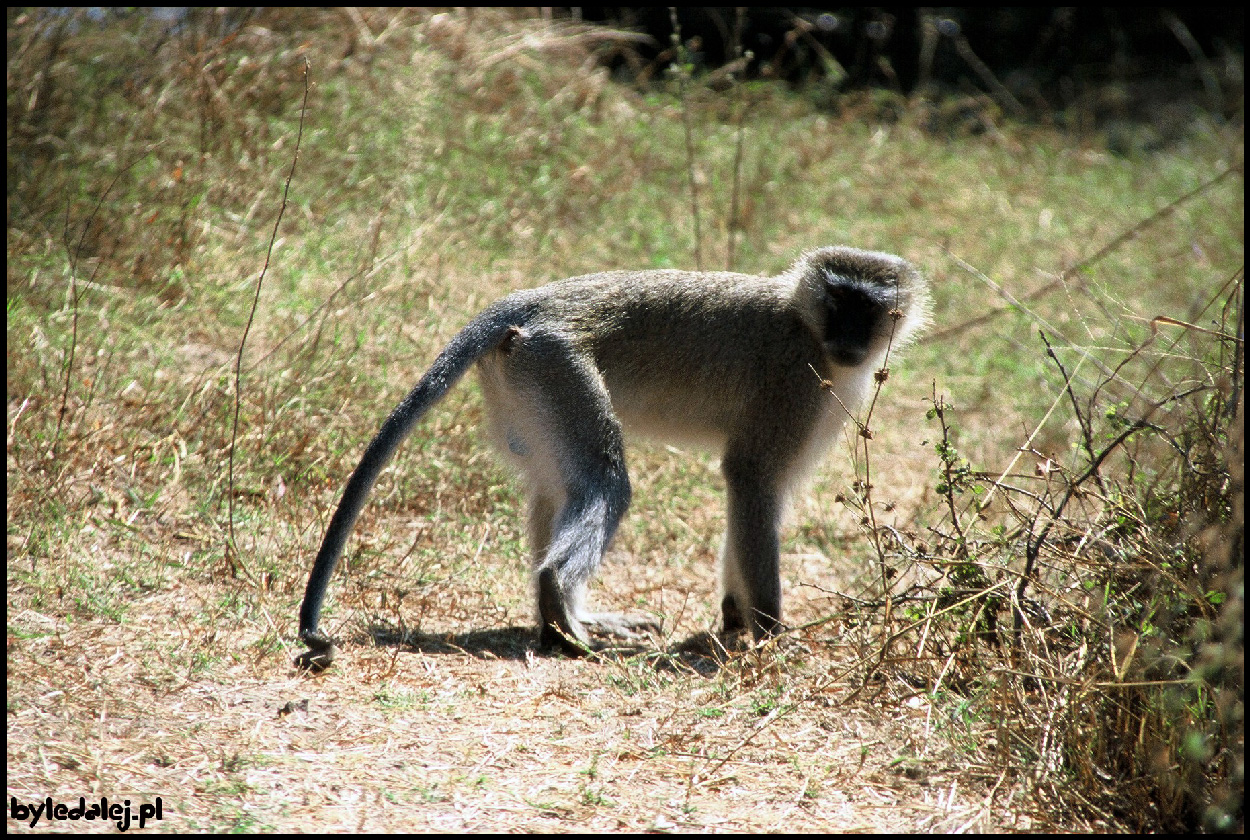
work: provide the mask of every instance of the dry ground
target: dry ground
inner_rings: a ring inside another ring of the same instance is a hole
[[[336,666],[317,678],[297,673],[290,664],[297,592],[258,591],[252,584],[206,581],[194,572],[126,605],[124,621],[82,617],[66,592],[63,611],[30,608],[22,584],[10,584],[8,793],[19,801],[77,801],[77,796],[163,800],[162,830],[549,830],[906,831],[1029,828],[1032,818],[1012,805],[1011,783],[975,766],[955,744],[970,738],[982,748],[995,737],[992,724],[951,721],[906,683],[861,685],[862,661],[875,630],[839,620],[833,590],[854,586],[855,569],[803,547],[784,557],[791,620],[830,619],[763,650],[720,655],[707,632],[714,622],[714,547],[685,538],[675,542],[676,560],[636,541],[627,527],[604,569],[598,596],[603,606],[639,605],[665,615],[666,638],[584,662],[537,653],[523,571],[486,547],[477,562],[505,582],[491,595],[471,588],[472,580],[445,579],[435,591],[387,609],[336,577],[330,603],[349,601],[354,611],[327,624],[345,643]],[[839,445],[788,530],[836,510],[851,549],[861,537],[842,506],[828,500],[845,481],[846,453]],[[907,446],[911,431],[893,431],[879,440],[883,495],[905,484],[924,460]],[[691,527],[650,497],[646,473],[673,453],[650,451],[632,455],[641,486],[638,517],[668,517],[676,530],[718,528],[719,509]],[[161,514],[128,516],[147,544],[178,555],[193,537]],[[78,549],[120,568],[127,560],[107,556],[88,528]],[[706,457],[680,455],[714,486]],[[9,535],[10,561],[22,552],[21,536]],[[283,640],[258,656],[268,634]],[[401,642],[395,621],[409,628]]]
[[[988,795],[997,780],[980,776],[943,737],[932,737],[932,711],[920,700],[848,698],[848,687],[831,680],[801,697],[779,696],[794,710],[761,712],[718,695],[715,677],[669,675],[682,690],[620,690],[631,678],[619,662],[573,662],[521,654],[496,657],[488,647],[471,654],[353,650],[336,671],[315,681],[242,662],[207,679],[155,688],[141,663],[131,662],[117,633],[109,633],[115,656],[89,664],[83,656],[98,628],[61,633],[33,655],[12,657],[11,666],[40,671],[11,696],[8,794],[24,801],[98,794],[164,799],[165,831],[234,829],[388,831],[635,830],[908,831],[1029,826]],[[693,715],[685,699],[705,702],[703,713]],[[166,603],[149,606],[184,620]],[[23,613],[17,623],[39,620]]]

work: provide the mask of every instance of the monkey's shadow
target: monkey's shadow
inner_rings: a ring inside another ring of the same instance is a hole
[[[374,646],[382,648],[396,648],[403,651],[433,654],[464,654],[483,659],[524,660],[528,651],[537,652],[536,634],[532,626],[518,626],[471,631],[463,633],[435,633],[409,629],[401,630],[389,624],[372,624],[366,631]]]
[[[388,624],[373,624],[365,630],[374,647],[429,654],[466,655],[479,659],[523,661],[530,657],[565,658],[564,654],[546,650],[539,645],[537,632],[532,625],[476,630],[463,633],[433,633],[414,630],[401,630]],[[658,670],[684,666],[706,676],[716,673],[729,658],[730,652],[715,634],[701,631],[683,640],[660,645],[643,642],[603,641],[591,648],[594,657],[622,659],[640,657],[651,659]]]

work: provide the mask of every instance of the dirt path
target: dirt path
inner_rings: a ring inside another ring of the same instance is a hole
[[[690,656],[617,656],[598,662],[536,656],[529,648],[533,631],[521,627],[453,637],[468,653],[433,637],[402,647],[347,644],[337,666],[315,679],[297,674],[276,656],[254,663],[241,654],[250,625],[216,629],[224,658],[193,674],[177,656],[136,655],[147,632],[197,634],[194,604],[147,603],[148,622],[70,625],[27,608],[11,616],[9,644],[8,794],[21,802],[77,802],[79,796],[163,803],[159,830],[542,831],[936,831],[1028,829],[1028,817],[1014,811],[1001,780],[981,771],[953,746],[950,725],[918,697],[907,700],[889,686],[850,698],[850,686],[835,679],[830,653],[795,640],[774,655],[734,662],[703,675],[687,667]],[[991,737],[966,726],[962,738]]]

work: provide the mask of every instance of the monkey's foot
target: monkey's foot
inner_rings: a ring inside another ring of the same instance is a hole
[[[320,631],[316,631],[302,636],[302,640],[309,646],[309,650],[299,655],[294,661],[297,668],[317,673],[324,670],[330,666],[338,653],[337,648],[330,639]]]
[[[609,636],[632,642],[641,641],[647,633],[658,633],[661,628],[660,622],[652,617],[609,614],[591,614],[582,616],[577,620],[569,623],[568,630],[545,622],[540,631],[540,647],[575,657],[585,656],[594,650],[590,636]]]
[[[559,652],[571,657],[583,657],[592,651],[589,637],[580,623],[572,624],[567,628],[559,627],[549,623],[543,623],[540,629],[539,645],[543,650]]]
[[[661,633],[662,626],[658,619],[648,616],[605,613],[585,615],[582,620],[588,631],[599,636],[612,636],[631,641],[641,640],[646,634]]]

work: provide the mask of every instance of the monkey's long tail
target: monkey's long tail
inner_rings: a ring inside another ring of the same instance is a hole
[[[526,323],[526,311],[516,295],[497,303],[481,313],[452,339],[418,383],[391,413],[367,449],[347,483],[340,502],[331,520],[309,577],[300,613],[300,638],[314,648],[311,652],[331,650],[330,642],[317,629],[324,595],[345,543],[375,481],[398,447],[428,410],[454,386],[473,363],[500,343],[512,328]]]

